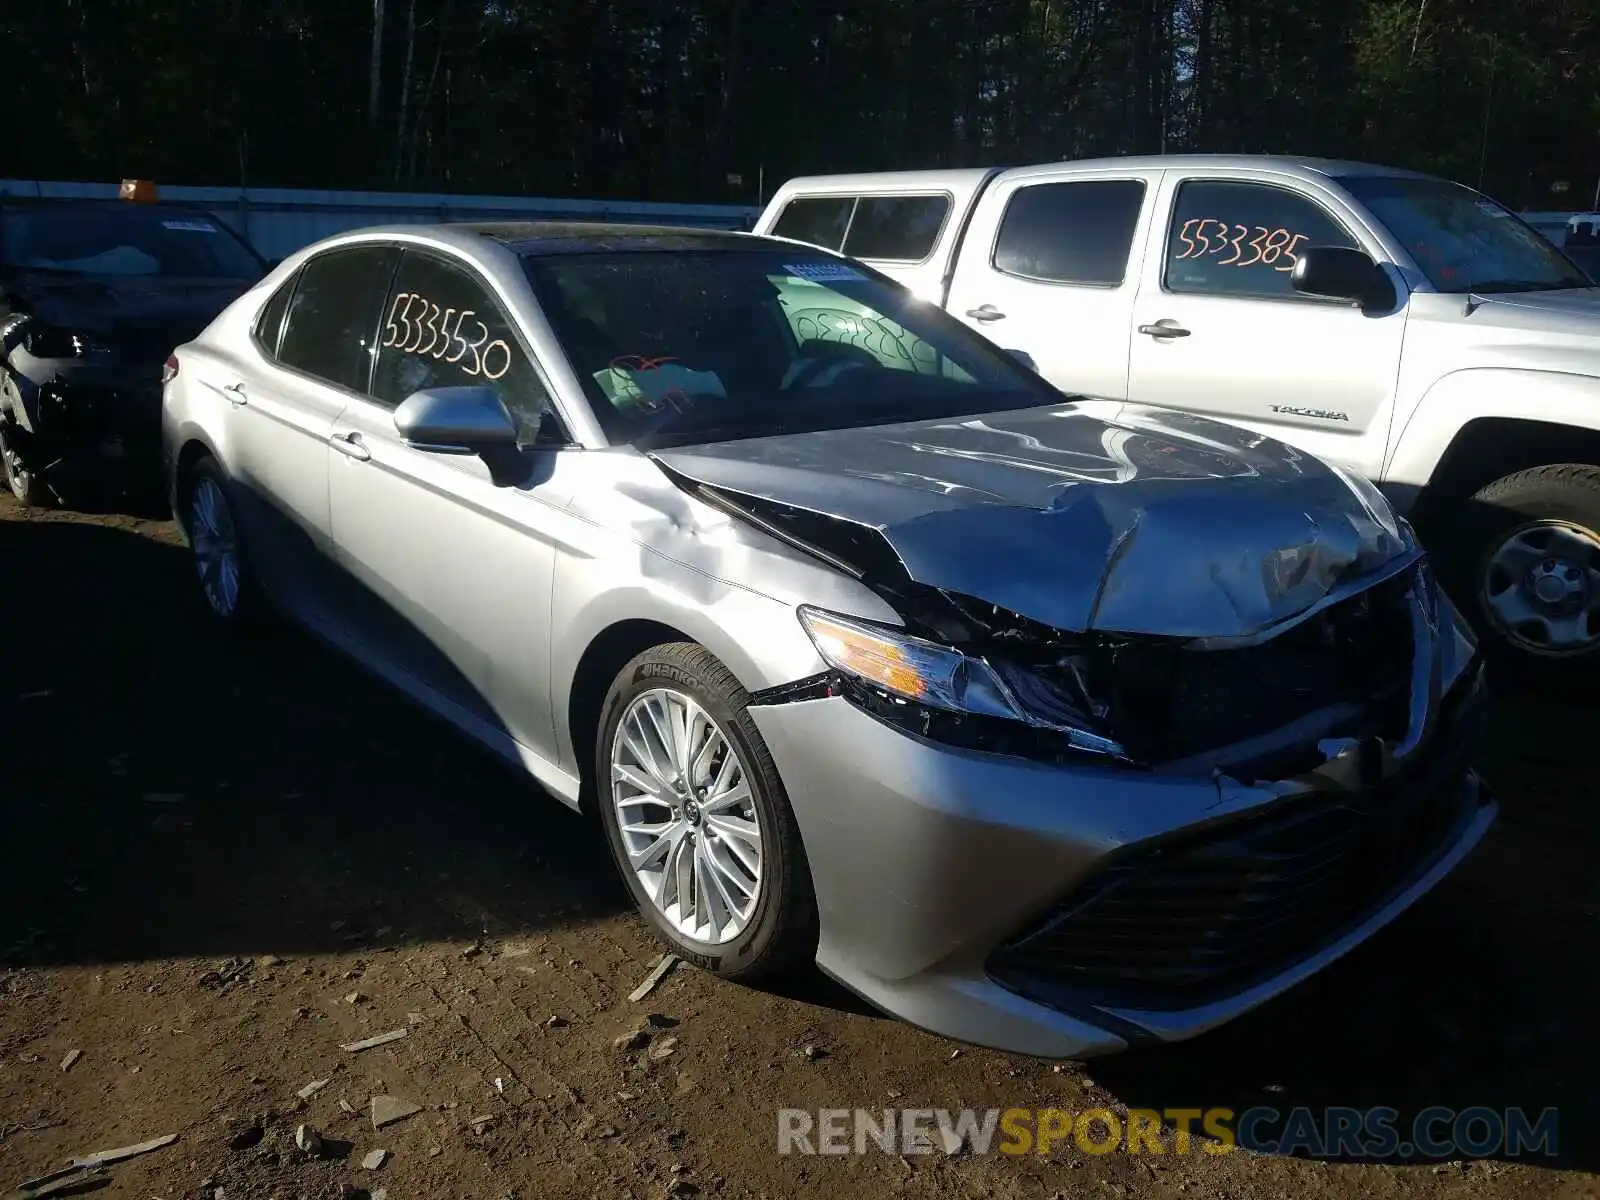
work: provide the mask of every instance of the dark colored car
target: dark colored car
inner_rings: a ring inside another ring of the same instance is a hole
[[[210,214],[179,205],[120,201],[7,200],[0,202],[0,454],[8,487],[23,503],[45,505],[86,484],[124,488],[158,485],[162,366],[174,347],[196,336],[217,314],[263,275],[268,265],[245,241]]]

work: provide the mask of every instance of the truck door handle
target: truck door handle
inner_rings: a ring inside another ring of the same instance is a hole
[[[1145,324],[1138,327],[1139,332],[1159,339],[1185,337],[1190,336],[1191,331],[1178,325],[1175,321],[1168,319],[1163,319],[1153,324]]]
[[[329,440],[333,448],[343,454],[359,461],[369,461],[372,455],[362,442],[360,434],[356,432],[351,432],[346,434],[333,434]]]
[[[1000,311],[993,304],[986,304],[967,310],[965,315],[969,318],[981,322],[987,322],[1004,319],[1006,314]]]
[[[242,381],[237,381],[220,389],[234,406],[244,405],[248,400],[247,391],[245,385]]]

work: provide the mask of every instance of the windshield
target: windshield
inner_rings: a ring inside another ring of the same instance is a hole
[[[1537,291],[1594,286],[1555,246],[1508,209],[1465,186],[1441,180],[1378,176],[1344,177],[1340,182],[1400,240],[1436,289],[1448,293],[1485,293]]]
[[[148,208],[130,203],[82,208],[32,208],[0,212],[0,250],[7,264],[20,268],[97,276],[146,276],[254,280],[263,273],[263,266],[236,236],[207,214]]]
[[[748,250],[603,252],[524,258],[529,281],[611,441],[660,446],[963,415],[1061,403],[1064,397],[998,348],[926,302],[850,263],[804,250],[758,248]]]

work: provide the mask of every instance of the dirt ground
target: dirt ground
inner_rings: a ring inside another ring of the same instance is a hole
[[[816,977],[778,994],[726,984],[682,966],[640,1004],[627,998],[659,954],[587,823],[317,645],[291,634],[241,649],[202,622],[186,556],[170,524],[124,517],[28,513],[0,500],[0,582],[5,598],[0,701],[0,1193],[81,1155],[176,1133],[173,1144],[110,1167],[102,1195],[146,1200],[329,1197],[384,1192],[389,1200],[567,1197],[980,1197],[1597,1196],[1600,1155],[1596,833],[1593,713],[1556,705],[1501,704],[1486,761],[1504,816],[1468,865],[1393,927],[1325,974],[1247,1018],[1183,1046],[1064,1066],[961,1046],[879,1016]],[[1376,1164],[1230,1154],[1007,1155],[794,1157],[776,1153],[778,1108],[1247,1107],[1256,1104],[1560,1109],[1559,1157]],[[368,1111],[372,1095],[398,1096],[421,1110],[376,1132]],[[406,1038],[357,1053],[340,1045],[398,1028]],[[649,1046],[628,1051],[613,1043],[652,1016]],[[321,1131],[320,1158],[295,1147],[299,1124]],[[377,1170],[362,1165],[376,1147],[389,1153]]]

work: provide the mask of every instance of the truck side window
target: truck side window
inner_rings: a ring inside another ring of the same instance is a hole
[[[843,248],[843,253],[861,259],[915,263],[926,259],[933,249],[950,209],[951,201],[948,195],[861,196]]]
[[[1164,282],[1168,291],[1232,296],[1302,298],[1291,286],[1290,274],[1300,249],[1312,246],[1359,248],[1359,243],[1319,205],[1299,194],[1272,185],[1227,181],[1191,180],[1178,189],[1165,251]]]
[[[1018,189],[1009,200],[997,236],[992,260],[994,268],[1009,275],[1051,282],[1118,287],[1125,277],[1131,245],[1143,203],[1145,184],[1140,180],[1086,180],[1032,185]]]
[[[771,231],[774,236],[793,239],[836,251],[840,249],[855,205],[855,197],[850,196],[800,198],[789,201],[780,213]]]

